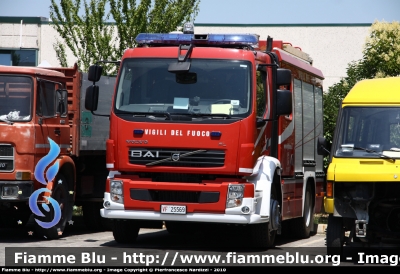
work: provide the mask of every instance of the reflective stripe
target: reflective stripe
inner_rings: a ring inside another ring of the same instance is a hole
[[[253,169],[245,168],[239,168],[239,172],[249,173],[253,173]]]
[[[279,135],[279,139],[278,143],[281,144],[293,134],[294,130],[294,123],[293,121],[289,123],[289,124],[281,135]]]

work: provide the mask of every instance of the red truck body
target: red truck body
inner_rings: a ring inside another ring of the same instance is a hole
[[[238,225],[248,229],[249,243],[253,246],[269,247],[273,245],[276,234],[281,233],[283,224],[293,223],[293,232],[300,237],[308,237],[313,226],[313,213],[321,211],[324,192],[323,157],[316,154],[316,138],[323,135],[322,96],[322,73],[311,65],[310,58],[304,53],[280,41],[258,41],[258,35],[242,34],[141,34],[135,39],[139,46],[125,51],[121,61],[110,116],[110,137],[107,141],[107,167],[110,171],[105,190],[103,217],[114,219],[113,237],[119,242],[134,241],[144,221],[164,221],[169,232],[181,231],[190,223],[211,225],[215,224]],[[98,88],[87,90],[87,108],[95,111]],[[92,71],[98,70],[100,66],[94,65]]]
[[[72,219],[73,205],[84,205],[86,213],[85,218],[90,226],[99,226],[102,218],[97,212],[102,203],[102,193],[96,189],[104,188],[107,172],[105,168],[99,169],[97,165],[105,165],[105,148],[104,141],[108,136],[108,129],[104,130],[107,134],[103,138],[103,145],[96,149],[87,144],[94,143],[88,135],[81,137],[84,127],[92,127],[87,121],[81,121],[82,116],[91,117],[90,113],[86,111],[81,111],[81,90],[83,79],[82,74],[76,66],[68,68],[51,68],[0,66],[0,192],[0,226],[24,226],[28,221],[30,216],[34,212],[34,219],[49,223],[56,214],[54,208],[50,204],[49,196],[56,201],[61,213],[60,220],[47,229],[35,223],[38,235],[44,236],[48,239],[62,237],[66,223]],[[43,170],[39,172],[40,161],[49,157],[51,148],[50,140],[57,144],[59,151],[55,158],[48,162]],[[53,180],[48,172],[51,166],[59,165]],[[32,195],[41,189],[47,189],[37,196],[37,202]],[[44,216],[35,215],[35,209],[40,210]],[[44,210],[43,205],[50,206],[50,211]]]

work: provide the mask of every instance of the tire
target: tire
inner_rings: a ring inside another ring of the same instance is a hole
[[[275,239],[277,234],[277,230],[271,230],[271,224],[269,223],[259,223],[261,224],[256,224],[250,225],[249,224],[247,233],[249,233],[250,237],[250,243],[251,247],[267,249],[265,248],[271,248],[275,246]],[[276,188],[273,184],[271,187],[271,199],[277,200],[277,193]],[[271,212],[270,217],[273,215]]]
[[[342,253],[344,242],[344,235],[345,231],[343,225],[343,219],[340,217],[334,217],[331,213],[328,218],[328,222],[326,236],[326,241],[327,251],[328,255],[341,255]]]
[[[49,228],[44,228],[35,221],[34,222],[36,232],[39,237],[44,237],[47,239],[56,239],[62,237],[64,234],[67,222],[71,220],[73,212],[73,195],[68,191],[70,191],[67,180],[62,174],[58,174],[54,181],[54,185],[52,190],[51,197],[56,200],[60,207],[61,211],[61,218],[57,224]],[[41,217],[34,216],[34,218],[44,222],[50,222],[53,220],[55,213],[54,208],[49,204],[50,212],[42,211],[45,216]]]
[[[89,230],[95,231],[99,231],[112,230],[112,221],[111,219],[103,218],[100,214],[100,209],[104,207],[103,206],[102,202],[87,202],[82,205],[83,217],[85,225]]]
[[[114,238],[116,242],[123,244],[127,244],[134,243],[136,240],[138,236],[140,228],[136,223],[134,220],[114,220],[112,229]]]
[[[293,219],[293,223],[291,227],[292,229],[292,233],[296,238],[305,239],[310,237],[312,226],[313,228],[314,218],[314,209],[312,205],[313,204],[312,197],[312,193],[311,188],[309,184],[307,184],[306,188],[305,197],[304,208],[304,212],[303,217],[299,218]]]

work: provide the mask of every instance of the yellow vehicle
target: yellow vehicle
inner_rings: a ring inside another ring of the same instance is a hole
[[[326,195],[324,199],[325,212],[329,213],[326,241],[328,252],[333,250],[341,252],[344,244],[349,245],[355,242],[368,246],[389,244],[400,238],[400,77],[364,80],[357,83],[343,100],[339,112],[330,155],[330,161],[327,173]],[[318,154],[326,155],[326,141],[321,136],[318,141]]]

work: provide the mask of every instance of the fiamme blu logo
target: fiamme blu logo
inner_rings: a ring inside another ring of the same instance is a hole
[[[37,181],[45,186],[54,179],[58,172],[59,168],[59,163],[55,162],[52,166],[49,166],[58,156],[60,152],[60,147],[50,138],[48,138],[50,145],[50,150],[48,154],[39,160],[35,168],[34,175]],[[52,206],[54,210],[54,215],[53,219],[49,222],[44,222],[39,220],[35,218],[36,223],[44,228],[50,228],[56,225],[60,221],[61,217],[61,210],[60,206],[56,200],[48,196],[43,196]],[[46,217],[39,208],[37,203],[39,195],[44,192],[51,193],[51,191],[45,187],[43,187],[33,192],[29,199],[29,206],[32,212],[37,216],[42,217]],[[41,206],[45,211],[49,213],[50,211],[49,205],[46,203],[42,203]],[[45,173],[46,167],[47,171]]]

